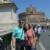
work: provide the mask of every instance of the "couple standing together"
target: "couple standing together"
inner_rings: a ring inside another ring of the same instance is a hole
[[[12,38],[12,43],[14,48],[15,46],[16,50],[24,50],[24,48],[27,50],[36,50],[36,44],[35,31],[34,33],[33,28],[30,24],[26,24],[24,25],[22,21],[19,21],[19,25],[14,27],[13,29]]]

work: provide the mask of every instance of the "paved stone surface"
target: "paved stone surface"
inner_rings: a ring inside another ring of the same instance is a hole
[[[50,31],[48,31],[46,32],[41,34],[40,40],[45,48],[46,50],[50,50]]]
[[[46,33],[42,32],[40,37],[40,41],[42,44],[42,45],[41,47],[38,43],[37,46],[37,50],[43,50],[41,49],[46,50],[50,50],[50,30],[46,32],[44,32]]]
[[[36,48],[38,50],[42,50],[38,42]]]

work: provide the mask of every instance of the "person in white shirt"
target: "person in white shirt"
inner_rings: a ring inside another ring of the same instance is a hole
[[[39,42],[39,38],[42,30],[41,27],[41,26],[38,26],[38,40]]]
[[[38,30],[38,34],[42,33],[41,32],[41,27],[39,25]]]

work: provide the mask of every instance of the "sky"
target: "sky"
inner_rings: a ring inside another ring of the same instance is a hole
[[[45,14],[49,19],[50,17],[50,0],[13,0],[13,1],[16,5],[18,7],[17,14],[21,13],[26,11],[26,8],[30,6],[31,5],[37,8],[37,10],[38,10],[45,13]]]

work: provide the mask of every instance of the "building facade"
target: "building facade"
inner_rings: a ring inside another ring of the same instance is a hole
[[[21,19],[22,18],[25,18],[25,22],[28,23],[34,24],[47,25],[47,19],[48,19],[45,14],[46,13],[38,11],[35,7],[31,6],[29,6],[26,10],[26,12],[24,13],[20,13],[25,15],[21,15]],[[24,17],[22,17],[22,16],[23,16]],[[23,20],[24,19],[22,19],[22,20]]]
[[[15,25],[19,22],[15,19],[17,18],[16,14],[17,16],[16,11],[17,8],[16,5],[14,3],[13,4],[11,0],[0,0],[0,32],[2,33],[11,31],[11,30],[14,24]]]

